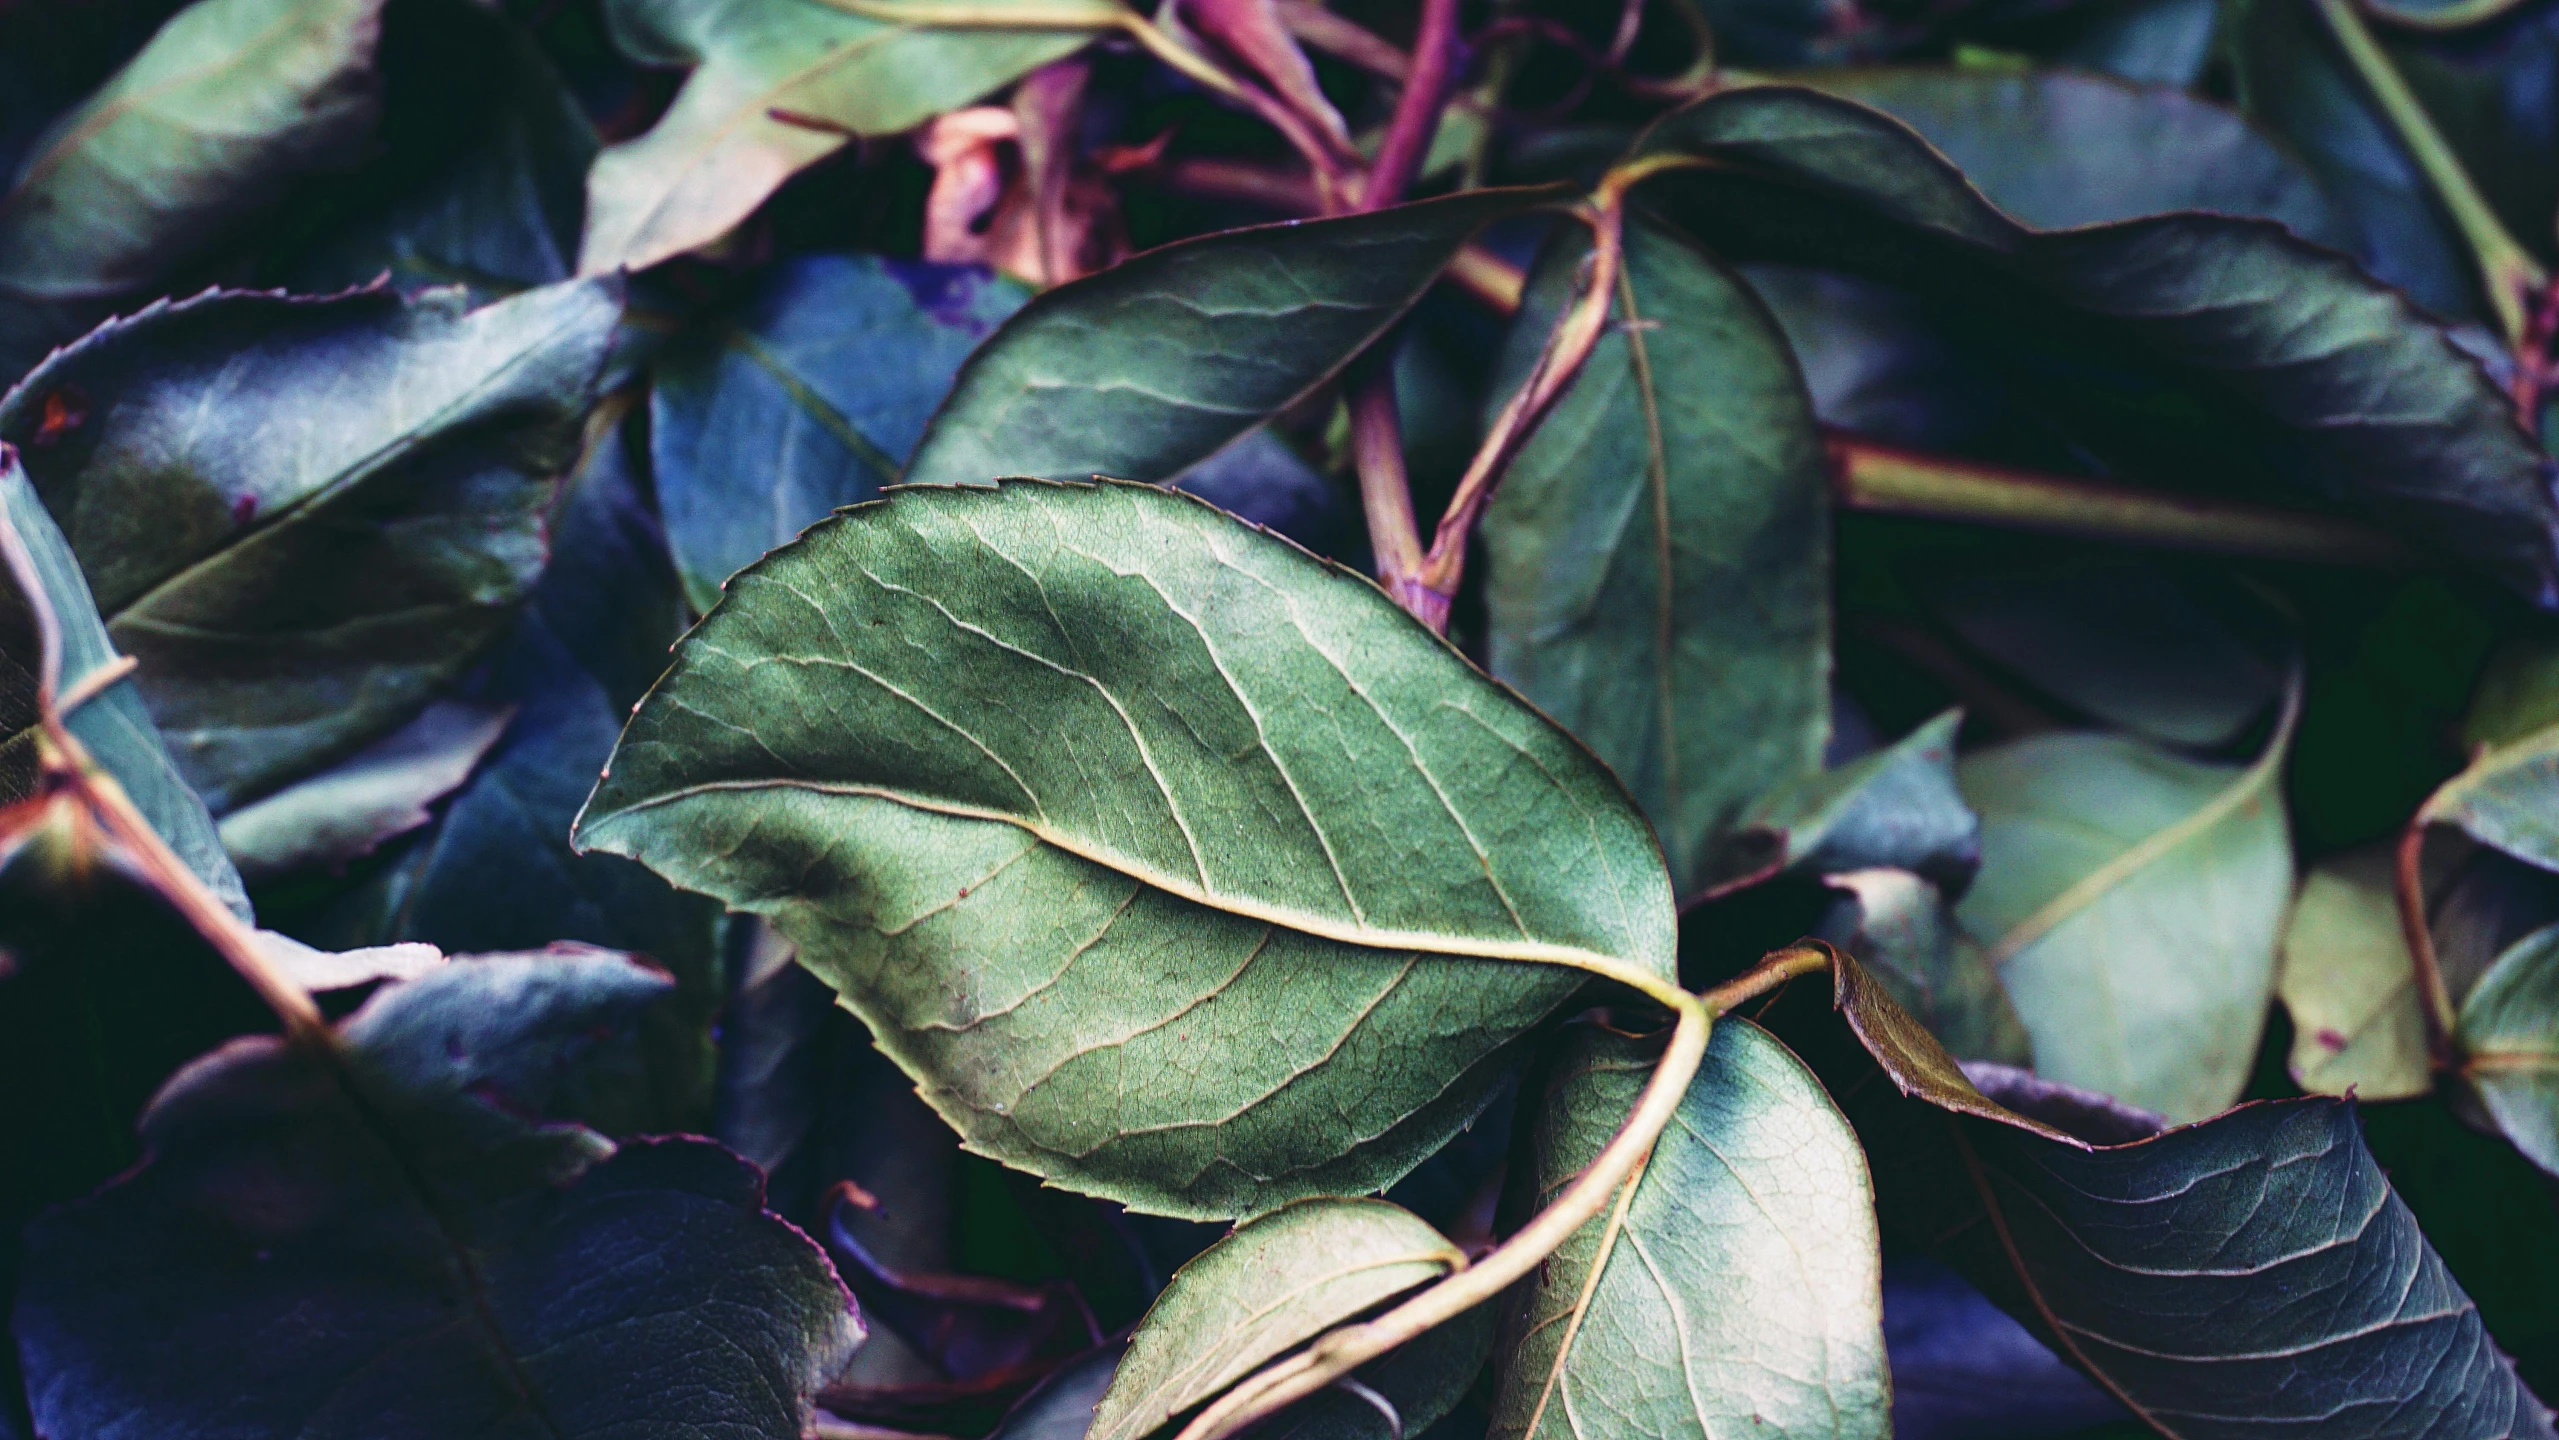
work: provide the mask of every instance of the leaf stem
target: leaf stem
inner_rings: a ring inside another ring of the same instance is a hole
[[[1808,944],[1795,944],[1770,953],[1748,971],[1702,993],[1700,1000],[1716,1019],[1730,1013],[1740,1005],[1769,992],[1799,977],[1829,970],[1833,960],[1827,950]]]
[[[1457,56],[1458,0],[1424,0],[1405,80],[1379,150],[1359,195],[1358,208],[1365,211],[1380,209],[1401,200],[1417,175],[1445,109]]]
[[[2436,125],[2366,25],[2353,0],[2311,0],[2316,10],[2468,244],[2492,309],[2509,346],[2520,346],[2525,335],[2527,298],[2546,281],[2542,267],[2505,229]]]
[[[2419,986],[2429,1052],[2436,1069],[2451,1070],[2457,1063],[2451,1036],[2457,1017],[2427,920],[2422,860],[2429,818],[2422,806],[2403,832],[2395,849],[2395,889],[2402,930]]]
[[[1474,1264],[1439,1281],[1379,1317],[1330,1331],[1304,1350],[1249,1377],[1206,1408],[1181,1431],[1176,1440],[1219,1440],[1330,1384],[1365,1363],[1495,1297],[1532,1271],[1566,1240],[1601,1213],[1649,1152],[1677,1109],[1702,1062],[1713,1021],[1700,999],[1666,982],[1651,979],[1641,986],[1649,997],[1666,1004],[1677,1017],[1669,1044],[1629,1117],[1591,1165],[1527,1225]]]
[[[1834,499],[1843,509],[1945,520],[2222,555],[2385,568],[2406,567],[2413,557],[2389,535],[2347,518],[2023,471],[1906,451],[1832,430],[1825,439],[1832,463]]]

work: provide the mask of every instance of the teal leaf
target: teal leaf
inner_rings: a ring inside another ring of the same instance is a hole
[[[1830,770],[1804,776],[1769,791],[1749,807],[1708,869],[1709,887],[1724,890],[1780,874],[1830,875],[1882,867],[1925,876],[1935,888],[1957,892],[1970,883],[1981,861],[1981,824],[1957,786],[1954,747],[1964,714],[1953,709],[1926,722],[1899,741]]]
[[[1659,833],[1675,885],[1685,894],[1708,882],[1706,859],[1754,798],[1817,770],[1829,727],[1829,485],[1810,405],[1782,335],[1746,285],[1677,235],[1638,219],[1628,224],[1618,327],[1602,339],[1569,391],[1509,468],[1485,516],[1491,668],[1593,748],[1628,785]],[[1535,363],[1589,245],[1576,236],[1539,262],[1491,394],[1507,397]]]
[[[1202,1217],[1248,1215],[1305,1195],[1372,1190],[1405,1173],[1485,1104],[1508,1046],[1595,970],[1637,977],[1670,974],[1673,910],[1651,833],[1600,764],[1361,581],[1189,498],[1144,485],[1065,486],[1021,480],[995,488],[909,488],[841,514],[737,577],[634,718],[578,824],[579,846],[637,858],[681,885],[768,917],[859,1014],[971,1147],[1064,1185],[1155,1211]]]

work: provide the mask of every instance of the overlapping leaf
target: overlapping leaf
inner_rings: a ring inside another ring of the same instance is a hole
[[[1087,44],[1098,28],[940,28],[867,18],[821,0],[613,0],[607,9],[616,42],[642,64],[694,67],[672,105],[647,133],[607,148],[592,168],[580,269],[588,275],[644,267],[721,238],[793,174],[842,147],[854,135],[895,135]]]
[[[1787,995],[1768,1021],[1842,1102],[1868,1152],[1887,1237],[1933,1249],[2161,1433],[2182,1440],[2237,1440],[2303,1434],[2511,1440],[2554,1435],[2548,1412],[2523,1387],[2364,1144],[2350,1103],[2325,1098],[2253,1105],[2143,1139],[2100,1096],[2037,1109],[2103,1123],[2087,1141],[1992,1101],[1851,963],[1841,963],[1831,983]]]
[[[1673,233],[1640,221],[1628,225],[1618,328],[1601,341],[1571,389],[1512,465],[1485,516],[1491,668],[1595,749],[1635,793],[1662,839],[1675,885],[1686,893],[1708,882],[1706,858],[1754,798],[1817,770],[1828,729],[1829,534],[1827,476],[1810,406],[1782,336],[1745,284]],[[1534,366],[1559,311],[1570,304],[1587,241],[1557,246],[1538,266],[1491,393],[1506,397]]]
[[[1873,1193],[1853,1133],[1802,1063],[1750,1022],[1731,1017],[1717,1025],[1706,1061],[1631,1189],[1557,1251],[1513,1296],[1503,1322],[1492,1429],[1495,1440],[1578,1440],[1629,1433],[1665,1436],[1886,1437],[1890,1432]],[[1528,1204],[1548,1201],[1587,1167],[1617,1128],[1658,1058],[1659,1044],[1584,1025],[1565,1031],[1548,1062],[1519,1172]]]
[[[794,1440],[807,1422],[807,1397],[858,1343],[862,1330],[822,1253],[762,1207],[756,1172],[711,1143],[684,1138],[615,1145],[576,1124],[541,1125],[527,1117],[574,1113],[588,1053],[611,1048],[665,979],[618,956],[593,953],[484,958],[446,966],[376,996],[343,1027],[340,1063],[280,1041],[244,1042],[190,1067],[154,1101],[142,1124],[150,1161],[100,1194],[52,1214],[37,1225],[13,1321],[40,1430],[102,1437],[203,1436],[290,1428],[304,1434],[457,1433],[683,1436],[713,1431]]]
[[[369,133],[378,113],[372,67],[382,22],[383,0],[199,0],[172,19],[112,81],[52,127],[0,203],[0,375],[13,379],[119,304],[145,297],[154,282],[315,169],[348,160]]]
[[[2367,1100],[2387,1100],[2425,1093],[2431,1084],[2422,1002],[2394,891],[2393,862],[2387,847],[2374,847],[2323,861],[2306,872],[2285,927],[2278,991],[2294,1026],[2289,1068],[2297,1083],[2312,1093],[2357,1095]]]
[[[138,684],[183,773],[218,814],[261,796],[397,727],[504,627],[543,564],[543,515],[575,449],[621,308],[616,282],[574,282],[466,313],[458,291],[408,301],[379,290],[317,301],[237,293],[209,295],[114,322],[51,359],[0,403],[0,437],[20,445],[36,492],[70,539],[115,642],[142,662]]]
[[[1242,436],[1334,375],[1412,305],[1473,232],[1492,221],[1560,197],[1555,190],[1492,190],[1316,222],[1230,231],[1163,247],[1035,299],[972,356],[909,463],[905,479],[916,484],[978,484],[1011,475],[1078,481],[1095,476],[1166,482]]]
[[[2069,409],[2093,448],[2118,454],[2134,473],[2217,477],[2224,486],[2246,485],[2260,467],[2302,492],[2354,508],[2462,560],[2545,608],[2559,605],[2559,508],[2548,483],[2549,464],[2516,423],[2511,402],[2440,326],[2346,260],[2262,221],[2182,213],[2064,231],[2034,231],[1998,211],[1911,131],[1874,111],[1830,97],[1775,86],[1725,91],[1659,121],[1638,151],[1712,158],[1713,168],[1652,182],[1684,221],[1727,258],[1829,266],[1920,287],[1958,302],[2018,344],[2052,351],[2023,372],[2041,379],[2044,403]]]
[[[1981,823],[1958,790],[1953,747],[1964,716],[1957,709],[1928,720],[1898,742],[1833,769],[1772,788],[1749,807],[1710,866],[1707,880],[1716,888],[1734,887],[1780,873],[1827,875],[1881,868],[1899,869],[1924,877],[1940,889],[1959,891],[1970,882],[1981,861]]]
[[[841,515],[739,576],[635,717],[579,823],[579,844],[640,859],[678,883],[772,918],[975,1148],[1068,1186],[1171,1214],[1248,1215],[1303,1195],[1373,1189],[1406,1171],[1476,1113],[1515,1038],[1596,969],[1667,975],[1671,948],[1669,892],[1649,830],[1598,762],[1359,581],[1190,499],[1145,486],[1009,482],[999,488],[911,489]]]

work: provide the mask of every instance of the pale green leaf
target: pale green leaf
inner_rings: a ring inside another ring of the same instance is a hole
[[[2285,725],[2262,758],[2247,766],[2200,763],[2128,735],[2061,734],[2032,737],[1968,757],[1957,768],[1964,794],[1983,819],[1983,868],[1956,912],[1965,929],[1986,949],[2032,1039],[2037,1073],[2185,1121],[2211,1116],[2235,1100],[2248,1079],[2275,977],[2278,940],[2294,880],[2288,828],[2279,781],[2291,727]]]
[[[176,266],[320,168],[350,159],[372,128],[378,108],[372,71],[384,0],[199,0],[167,22],[135,58],[86,103],[58,121],[20,170],[15,186],[0,203],[0,380],[12,379],[119,304],[138,298]]]
[[[1734,1016],[1717,1024],[1707,1058],[1632,1191],[1583,1228],[1514,1291],[1499,1339],[1491,1440],[1719,1440],[1735,1434],[1786,1440],[1882,1440],[1891,1434],[1882,1329],[1879,1243],[1871,1180],[1855,1135],[1804,1064],[1757,1027]],[[1635,1104],[1661,1046],[1586,1025],[1562,1036],[1544,1087],[1522,1101],[1536,1124],[1522,1157],[1536,1202],[1548,1201],[1589,1164]]]
[[[1097,1409],[1087,1440],[1142,1440],[1158,1427],[1213,1398],[1269,1361],[1334,1327],[1462,1266],[1463,1252],[1417,1217],[1384,1201],[1328,1198],[1301,1201],[1250,1222],[1190,1262],[1175,1276],[1138,1326],[1110,1388]]]
[[[996,488],[908,488],[842,513],[738,576],[634,718],[579,825],[578,844],[639,859],[677,883],[771,918],[976,1149],[1065,1185],[1165,1213],[1236,1217],[1307,1195],[1375,1189],[1401,1175],[1477,1113],[1515,1040],[1594,970],[1654,983],[1672,973],[1673,911],[1658,852],[1642,819],[1598,762],[1360,580],[1190,498],[1144,485],[1010,482]]]
[[[639,269],[717,240],[746,218],[789,177],[840,148],[852,137],[894,135],[968,103],[1092,40],[1094,29],[938,28],[866,18],[820,0],[611,0],[606,11],[618,45],[641,64],[694,67],[668,109],[646,133],[606,148],[590,172],[581,273]],[[989,0],[981,9],[998,10],[1021,0]]]
[[[1078,481],[1097,476],[1166,483],[1326,382],[1406,312],[1477,228],[1559,196],[1554,189],[1473,192],[1355,216],[1223,232],[1162,247],[1031,300],[973,354],[906,466],[909,483],[978,484],[1013,475]]]
[[[2290,1074],[2306,1091],[2385,1100],[2425,1094],[2432,1085],[2421,1001],[2396,899],[2391,848],[2385,844],[2338,856],[2314,866],[2304,877],[2284,931],[2278,992],[2293,1022]]]
[[[2455,826],[2479,842],[2544,869],[2559,870],[2559,790],[2559,725],[2480,751],[2470,765],[2430,796],[2418,814],[2420,823]]]
[[[2559,926],[2550,926],[2526,936],[2504,951],[2462,1004],[2454,1034],[2462,1058],[2460,1070],[2503,1132],[2525,1155],[2548,1172],[2559,1173]]]
[[[1827,473],[1810,403],[1783,336],[1748,286],[1675,233],[1639,219],[1629,223],[1618,318],[1568,392],[1509,469],[1485,517],[1491,667],[1608,760],[1653,821],[1681,892],[1702,888],[1708,853],[1755,797],[1818,770],[1829,727],[1829,534]],[[1539,263],[1491,393],[1507,397],[1536,362],[1589,245],[1578,235]]]

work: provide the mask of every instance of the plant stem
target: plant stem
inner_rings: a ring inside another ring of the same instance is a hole
[[[1268,1367],[1234,1387],[1183,1428],[1176,1440],[1219,1440],[1332,1383],[1367,1362],[1494,1297],[1537,1268],[1557,1247],[1601,1213],[1647,1155],[1679,1106],[1704,1057],[1713,1022],[1706,1004],[1674,985],[1654,981],[1643,986],[1647,995],[1669,1006],[1677,1017],[1670,1042],[1630,1115],[1592,1164],[1522,1229],[1471,1266],[1442,1279],[1378,1318],[1333,1330],[1296,1355]]]
[[[2318,13],[2458,228],[2472,253],[2488,299],[2509,346],[2520,346],[2526,330],[2526,299],[2546,281],[2542,267],[2505,229],[2431,118],[2365,24],[2353,0],[2311,0]]]
[[[1441,118],[1455,66],[1457,43],[1457,0],[1424,0],[1406,78],[1379,151],[1357,201],[1359,210],[1376,210],[1401,201],[1416,176]]]
[[[1732,1012],[1737,1006],[1776,989],[1798,977],[1829,970],[1832,956],[1824,949],[1810,944],[1795,944],[1770,953],[1748,971],[1704,992],[1700,998],[1712,1017],[1719,1018]]]
[[[2225,555],[2358,566],[2401,567],[2412,562],[2409,553],[2388,535],[2347,518],[2020,471],[1904,451],[1833,431],[1825,439],[1832,463],[1834,498],[1842,509],[1945,520]]]
[[[1348,396],[1356,471],[1377,574],[1392,599],[1437,632],[1445,632],[1447,603],[1419,585],[1423,558],[1405,465],[1391,361],[1378,356],[1355,377]]]
[[[2395,852],[2395,887],[2402,930],[2418,982],[2429,1052],[2437,1069],[2451,1070],[2457,1062],[2450,1036],[2457,1016],[2443,976],[2426,914],[2422,861],[2423,846],[2429,822],[2423,807],[2403,832]]]

